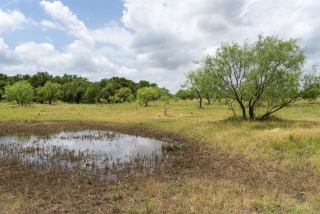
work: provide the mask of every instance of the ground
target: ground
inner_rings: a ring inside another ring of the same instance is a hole
[[[168,162],[164,168],[153,173],[138,177],[130,176],[114,182],[107,182],[93,178],[77,176],[73,172],[54,170],[44,173],[33,166],[0,158],[0,213],[316,213],[320,212],[319,191],[320,180],[318,162],[319,154],[303,142],[312,142],[318,146],[319,122],[314,120],[278,120],[266,123],[255,122],[251,123],[227,119],[214,120],[208,118],[204,123],[204,113],[194,111],[193,115],[188,115],[190,111],[182,113],[172,107],[168,112],[169,117],[158,118],[158,112],[150,119],[141,118],[134,122],[99,121],[95,120],[69,121],[50,120],[4,121],[0,123],[0,136],[12,133],[29,133],[68,130],[95,129],[116,131],[127,134],[139,135],[177,143],[182,149],[173,153],[174,159]],[[301,142],[305,146],[300,146],[296,142]],[[182,121],[184,117],[191,120]]]

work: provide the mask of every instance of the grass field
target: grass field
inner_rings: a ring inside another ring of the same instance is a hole
[[[190,101],[171,102],[165,117],[161,102],[150,103],[149,107],[141,107],[133,103],[109,105],[94,105],[57,103],[53,105],[41,104],[34,104],[24,107],[19,107],[13,103],[0,102],[1,134],[8,133],[12,129],[31,131],[33,126],[38,127],[44,126],[49,128],[51,122],[56,128],[61,122],[86,126],[100,126],[112,127],[117,130],[162,139],[170,139],[180,144],[183,152],[179,155],[162,171],[143,177],[126,179],[113,183],[107,183],[96,180],[88,182],[81,180],[72,180],[67,176],[26,172],[29,166],[1,160],[0,197],[0,213],[59,213],[63,212],[76,213],[104,213],[108,212],[129,213],[320,213],[320,103],[298,102],[276,113],[268,122],[246,122],[234,117],[225,105],[217,103],[205,105],[203,109],[198,109],[198,103]],[[53,179],[56,185],[51,185]]]

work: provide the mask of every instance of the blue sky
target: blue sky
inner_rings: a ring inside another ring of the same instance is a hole
[[[28,74],[32,75],[40,71],[47,71],[53,75],[74,74],[87,77],[92,81],[118,76],[137,81],[142,79],[157,83],[162,87],[166,87],[172,92],[176,92],[184,81],[185,73],[195,68],[193,61],[201,59],[205,54],[214,54],[216,48],[223,42],[236,42],[241,43],[247,39],[253,43],[259,34],[267,35],[277,35],[281,38],[300,38],[302,47],[306,47],[307,61],[305,69],[311,69],[312,65],[320,65],[320,14],[320,1],[312,0],[202,0],[177,0],[173,1],[161,0],[64,0],[60,1],[44,0],[0,0],[0,72],[10,75],[21,74]]]

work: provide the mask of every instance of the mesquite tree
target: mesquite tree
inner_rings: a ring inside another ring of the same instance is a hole
[[[253,45],[246,42],[242,45],[234,43],[223,43],[217,50],[215,56],[206,56],[202,62],[202,66],[210,70],[214,78],[219,81],[219,89],[230,106],[234,103],[238,103],[241,109],[243,118],[251,120],[262,120],[267,119],[270,115],[295,101],[304,92],[310,89],[310,83],[314,83],[315,78],[313,78],[307,83],[301,70],[304,65],[306,58],[303,49],[298,45],[299,40],[293,39],[284,40],[274,36],[266,37],[259,35],[258,40]],[[260,109],[261,115],[256,115],[257,109]]]

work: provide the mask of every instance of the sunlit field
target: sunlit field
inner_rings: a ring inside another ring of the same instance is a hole
[[[34,104],[20,108],[13,102],[0,102],[0,125],[1,135],[8,133],[15,133],[14,127],[18,127],[17,131],[23,131],[25,127],[50,127],[51,122],[55,128],[61,124],[68,123],[83,127],[90,126],[107,127],[114,126],[116,130],[159,139],[173,141],[179,145],[181,150],[167,167],[153,174],[122,180],[112,183],[102,182],[98,180],[70,180],[67,174],[56,174],[26,173],[21,184],[19,179],[8,182],[11,178],[17,179],[20,167],[23,173],[30,167],[21,163],[17,164],[1,159],[0,198],[0,213],[38,212],[45,213],[63,212],[76,213],[80,212],[101,213],[111,212],[126,213],[320,213],[320,102],[301,101],[286,107],[273,115],[267,122],[249,122],[241,120],[241,117],[232,117],[232,112],[222,103],[203,104],[203,109],[198,109],[198,103],[194,101],[171,101],[165,116],[162,102],[150,102],[148,107],[141,107],[135,103],[119,104],[70,104],[58,102],[52,105],[44,104]],[[54,180],[55,186],[47,184]],[[32,128],[26,130],[32,132]]]

